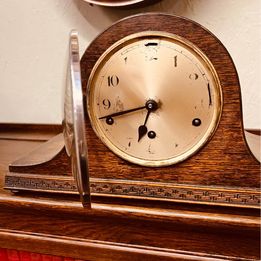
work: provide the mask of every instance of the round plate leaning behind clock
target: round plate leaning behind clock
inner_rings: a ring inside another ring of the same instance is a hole
[[[210,140],[218,125],[222,109],[222,94],[219,79],[215,69],[208,57],[194,44],[184,37],[161,30],[156,26],[150,30],[143,30],[141,26],[112,44],[100,57],[93,68],[88,81],[87,92],[87,106],[90,120],[95,133],[108,148],[120,157],[130,162],[144,166],[156,167],[172,165],[185,160],[196,153]]]

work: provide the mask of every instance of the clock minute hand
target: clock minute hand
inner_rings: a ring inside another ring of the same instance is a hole
[[[146,104],[145,106],[138,107],[131,109],[123,111],[121,111],[114,113],[104,116],[100,117],[99,119],[103,119],[105,118],[118,116],[133,112],[139,110],[146,108]]]

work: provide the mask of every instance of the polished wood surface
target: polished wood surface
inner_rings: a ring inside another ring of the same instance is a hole
[[[39,139],[35,141],[31,140],[27,141],[7,138],[9,139],[0,139],[0,175],[1,179],[0,198],[0,246],[5,248],[22,250],[54,255],[71,257],[89,260],[182,260],[190,259],[197,260],[237,260],[241,258],[260,260],[260,242],[259,235],[260,225],[259,210],[246,208],[221,207],[165,202],[156,202],[149,204],[145,201],[130,200],[126,201],[116,200],[108,202],[108,199],[94,199],[93,209],[88,211],[82,208],[77,196],[66,196],[35,193],[21,193],[13,194],[3,189],[3,177],[8,169],[8,164],[25,152],[28,152],[41,144]]]

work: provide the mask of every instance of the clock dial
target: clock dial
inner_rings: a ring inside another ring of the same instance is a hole
[[[207,57],[195,46],[186,40],[177,36],[161,32],[144,32],[131,35],[116,43],[103,54],[97,62],[92,71],[88,84],[88,112],[93,128],[102,141],[117,155],[131,162],[146,166],[167,166],[181,161],[192,155],[209,140],[216,128],[220,117],[222,105],[222,97],[220,85],[216,72]]]

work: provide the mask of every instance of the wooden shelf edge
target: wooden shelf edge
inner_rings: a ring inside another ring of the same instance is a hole
[[[226,256],[215,254],[211,254],[170,249],[147,246],[131,244],[127,244],[84,239],[62,236],[56,236],[47,234],[20,232],[22,231],[0,229],[0,246],[6,248],[14,248],[25,251],[32,251],[33,247],[37,245],[37,252],[43,254],[49,254],[58,256],[62,256],[92,260],[131,260],[129,261],[138,260],[162,260],[164,257],[164,260],[210,260],[238,260],[238,257]],[[245,260],[244,258],[239,260]]]
[[[2,195],[0,198],[0,206],[2,210],[7,209],[13,209],[15,208],[29,211],[40,210],[50,214],[51,211],[66,214],[71,214],[80,216],[97,217],[107,217],[135,219],[185,224],[199,226],[209,226],[213,228],[225,228],[234,229],[243,228],[247,230],[260,230],[260,220],[258,216],[232,214],[201,212],[176,209],[168,209],[156,207],[155,208],[149,207],[114,204],[110,204],[92,203],[92,209],[84,209],[80,203],[76,201],[66,201],[51,199],[38,199],[15,196],[6,196]]]
[[[46,141],[57,134],[62,132],[62,125],[46,124],[16,124],[0,123],[0,139],[7,140],[28,141]]]

